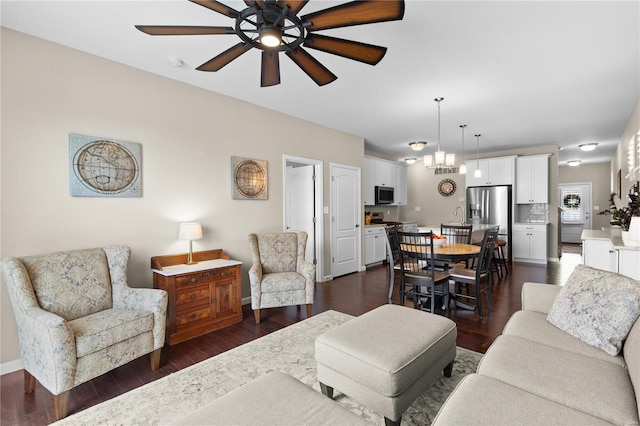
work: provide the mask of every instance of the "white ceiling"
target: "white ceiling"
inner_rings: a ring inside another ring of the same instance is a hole
[[[135,29],[134,24],[234,26],[232,19],[185,0],[107,1],[1,1],[1,24],[3,26],[138,68],[363,137],[366,142],[366,149],[399,158],[414,156],[407,143],[421,139],[432,143],[420,154],[433,152],[437,134],[437,105],[433,98],[444,97],[441,107],[441,145],[444,150],[462,154],[460,124],[467,124],[465,146],[467,155],[475,154],[476,133],[481,133],[480,153],[540,145],[560,146],[559,163],[581,158],[584,164],[610,161],[640,94],[640,1],[406,1],[404,20],[329,30],[325,34],[388,47],[387,54],[376,67],[313,50],[308,51],[339,77],[335,82],[320,88],[283,54],[281,60],[281,85],[260,88],[260,51],[253,49],[216,73],[198,72],[195,68],[238,42],[237,35],[181,36],[151,37]],[[301,15],[344,2],[311,0]],[[577,145],[596,141],[599,147],[591,153],[582,153]],[[221,1],[239,11],[245,7],[242,0]],[[173,68],[167,59],[176,57],[184,61],[184,68]]]

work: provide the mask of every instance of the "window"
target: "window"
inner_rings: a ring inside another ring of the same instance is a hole
[[[583,223],[583,214],[582,191],[573,189],[563,189],[561,194],[562,204],[562,223]]]

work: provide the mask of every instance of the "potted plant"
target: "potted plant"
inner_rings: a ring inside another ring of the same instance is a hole
[[[613,226],[620,227],[622,230],[622,237],[626,245],[629,231],[633,217],[640,217],[640,204],[637,186],[634,186],[628,195],[628,205],[624,207],[618,208],[615,204],[614,199],[615,195],[613,192],[610,196],[610,207],[598,214],[612,215],[610,223]],[[634,221],[640,221],[640,219],[636,219]]]

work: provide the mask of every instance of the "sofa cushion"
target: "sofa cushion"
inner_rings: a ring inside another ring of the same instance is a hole
[[[627,370],[609,362],[540,344],[520,337],[502,335],[497,338],[488,350],[478,366],[478,374],[490,377],[549,400],[615,424],[635,424],[639,422],[637,406],[632,385]]]
[[[548,321],[560,329],[591,345],[601,349],[611,355],[616,355],[621,351],[623,342],[640,314],[640,282],[626,276],[581,265],[577,265],[569,277],[566,284],[556,298],[548,315]]]
[[[152,312],[148,311],[141,311],[118,309],[109,309],[68,322],[75,336],[77,357],[80,358],[87,355],[104,349],[117,343],[152,330],[154,323],[154,316]]]
[[[632,328],[625,342],[623,352],[632,384],[635,390],[638,411],[640,414],[640,319],[638,319]]]
[[[476,374],[472,374],[463,378],[454,391],[448,398],[431,425],[525,425],[542,424],[541,419],[548,423],[568,425],[608,425],[609,423],[597,418],[522,390],[492,378]]]
[[[261,234],[258,240],[258,246],[260,257],[260,261],[264,274],[283,272],[296,272],[297,258],[298,237],[296,233],[285,233]]]
[[[91,249],[62,252],[20,258],[27,270],[37,298],[41,308],[57,315],[69,321],[107,309],[112,308],[112,290],[107,259],[103,249]]]
[[[513,314],[505,326],[502,334],[517,336],[543,344],[575,353],[596,358],[605,361],[613,363],[624,368],[626,365],[625,360],[622,355],[612,356],[601,350],[585,343],[581,340],[563,331],[547,322],[547,315],[540,312],[528,311],[518,311]]]

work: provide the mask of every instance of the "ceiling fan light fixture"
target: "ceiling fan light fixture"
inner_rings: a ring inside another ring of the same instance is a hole
[[[595,150],[598,144],[596,143],[588,143],[584,144],[580,144],[579,147],[582,151],[591,151]]]
[[[417,159],[414,157],[410,157],[412,158],[407,158],[404,160],[406,164],[411,165],[415,163],[416,163]]]
[[[569,160],[571,161],[567,161],[567,165],[570,166],[575,167],[580,165],[581,161],[579,160]]]
[[[271,27],[265,27],[260,30],[259,40],[261,44],[267,47],[272,48],[280,46],[282,42],[282,35],[281,31],[275,28]]]
[[[421,151],[426,146],[426,142],[420,141],[417,141],[409,143],[409,145],[413,151]]]

